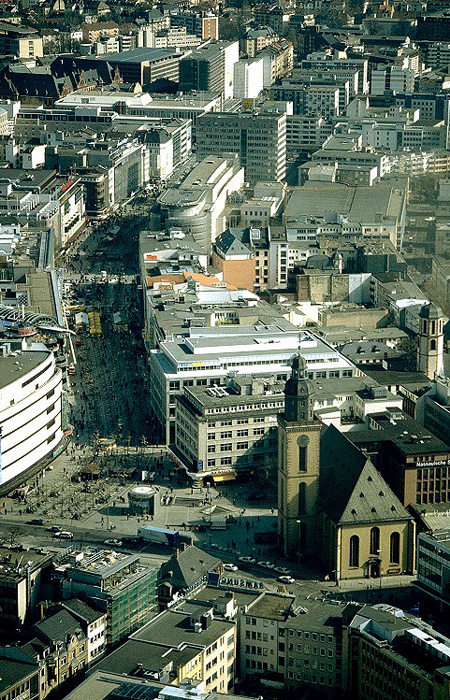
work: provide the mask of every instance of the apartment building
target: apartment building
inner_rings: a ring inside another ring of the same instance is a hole
[[[420,120],[444,120],[447,125],[449,123],[450,101],[450,96],[445,92],[432,93],[420,92],[410,92],[406,93],[400,93],[395,95],[395,104],[406,109],[419,109]]]
[[[333,603],[325,601],[264,592],[254,601],[247,605],[240,615],[240,666],[242,675],[249,681],[254,681],[264,693],[264,676],[269,676],[271,686],[284,691],[289,696],[295,697],[304,692],[316,693],[317,697],[334,698],[343,690],[346,663],[343,655],[341,618],[345,614],[347,603]]]
[[[199,11],[189,11],[177,8],[170,12],[170,23],[172,27],[185,27],[189,34],[193,34],[203,40],[219,40],[218,21],[218,17],[211,12]]]
[[[83,631],[86,637],[87,651],[86,664],[89,666],[100,658],[105,652],[106,648],[107,626],[107,614],[90,605],[86,602],[78,598],[74,598],[66,600],[56,606],[67,611],[77,620]]]
[[[266,47],[279,41],[279,35],[270,27],[263,27],[251,28],[247,30],[243,46],[244,53],[250,57],[254,57]]]
[[[286,125],[286,149],[288,157],[292,157],[302,152],[313,152],[320,148],[332,131],[332,126],[324,117],[315,115],[302,114],[288,115]]]
[[[262,56],[264,61],[264,87],[268,88],[278,80],[286,76],[292,71],[294,62],[293,55],[294,57],[293,44],[285,39],[280,39],[278,42],[272,43],[260,52],[258,55]]]
[[[42,37],[38,35],[38,30],[2,21],[0,24],[0,52],[3,54],[11,54],[20,59],[31,59],[38,58],[43,56],[43,46]]]
[[[370,82],[370,94],[375,95],[383,95],[387,92],[399,92],[397,93],[413,92],[415,83],[415,71],[411,68],[406,68],[402,66],[390,65],[392,66],[381,66],[372,70]]]
[[[27,562],[22,564],[23,556],[20,552],[14,553],[6,547],[0,547],[0,554],[1,567],[0,572],[0,592],[2,599],[2,607],[0,613],[0,636],[3,641],[15,641],[32,618],[34,610],[43,594],[44,581],[51,565],[52,557],[48,554],[39,554],[37,550],[31,549],[27,552]]]
[[[291,101],[294,106],[294,114],[303,114],[320,116],[326,119],[339,116],[341,112],[340,101],[340,89],[335,85],[302,85],[294,84],[290,81],[283,81],[281,86],[276,86],[271,88],[270,93],[271,99],[278,101]]]
[[[85,23],[81,25],[82,37],[83,41],[91,43],[98,41],[103,38],[118,38],[119,34],[119,27],[117,23],[112,21]]]
[[[433,41],[431,42],[427,42],[424,47],[426,56],[425,61],[426,65],[434,69],[439,69],[446,67],[450,64],[450,43],[446,42],[437,42]]]
[[[290,375],[292,358],[299,347],[308,365],[312,378],[326,378],[330,372],[337,373],[341,376],[352,376],[358,373],[353,365],[333,349],[310,332],[300,332],[288,322],[281,318],[268,325],[261,325],[257,320],[250,325],[219,326],[214,328],[201,328],[189,327],[187,336],[160,343],[159,349],[150,351],[149,362],[151,378],[150,401],[162,431],[163,437],[167,444],[173,443],[175,438],[175,396],[180,394],[185,387],[225,385],[230,372],[250,374],[256,378],[274,377],[279,381]]]
[[[52,692],[64,693],[77,676],[85,671],[87,666],[88,646],[86,633],[81,627],[78,619],[65,609],[61,609],[52,613],[46,618],[34,624],[27,632],[27,642],[22,645],[22,649],[36,660],[41,665],[40,682],[40,698],[44,698]]]
[[[39,700],[41,696],[40,683],[41,668],[34,658],[18,647],[10,646],[0,648],[0,663],[2,668],[8,669],[9,673],[2,679],[1,690],[2,698],[13,697],[20,697],[24,700]]]
[[[201,44],[202,40],[197,35],[188,33],[186,27],[182,26],[178,27],[170,27],[155,34],[147,34],[147,46],[154,48],[167,48],[171,47],[182,48],[195,48]]]
[[[199,118],[196,125],[197,147],[199,157],[204,158],[210,154],[220,155],[224,153],[237,153],[244,168],[246,181],[253,184],[259,181],[279,181],[285,179],[286,169],[286,114],[248,113],[221,113],[205,114]]]
[[[213,606],[198,604],[189,600],[174,608],[162,612],[138,631],[132,635],[131,640],[145,642],[146,648],[150,649],[154,643],[170,649],[180,649],[187,647],[197,650],[200,661],[198,674],[199,680],[203,681],[205,690],[220,692],[231,692],[234,686],[235,672],[236,640],[236,622],[215,616]]]
[[[284,32],[285,23],[288,18],[283,9],[279,6],[275,4],[260,4],[255,7],[253,11],[255,21],[258,25],[271,27],[277,34],[282,35]]]

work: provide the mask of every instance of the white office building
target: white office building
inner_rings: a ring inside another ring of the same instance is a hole
[[[256,98],[264,88],[264,62],[262,57],[257,57],[248,59],[241,59],[234,64],[234,97],[239,99]]]
[[[181,394],[185,387],[202,386],[224,386],[230,377],[245,374],[257,378],[272,377],[277,381],[283,382],[290,376],[292,360],[299,348],[307,364],[310,378],[318,379],[348,377],[360,374],[355,366],[332,347],[309,331],[300,331],[287,321],[282,318],[270,325],[229,325],[206,328],[191,327],[185,337],[175,337],[169,341],[161,343],[159,349],[151,350],[149,357],[151,379],[150,384],[150,402],[163,433],[162,438],[168,443],[173,443],[175,434],[175,396]]]

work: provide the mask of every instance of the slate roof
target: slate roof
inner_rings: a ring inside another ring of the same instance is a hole
[[[333,269],[333,263],[330,257],[319,253],[320,254],[313,255],[309,257],[307,263],[306,267],[309,269],[319,269],[317,270]]]
[[[367,456],[360,450],[342,433],[331,424],[321,436],[321,470],[319,503],[321,508],[335,524],[377,523],[389,521],[410,520],[410,515]]]
[[[69,611],[85,620],[89,624],[99,619],[105,615],[105,613],[97,610],[90,605],[84,601],[77,598],[72,598],[74,599],[64,600],[63,605],[70,610]]]
[[[440,307],[433,302],[429,302],[431,303],[423,307],[419,313],[419,318],[430,319],[438,319],[443,317],[444,315]]]
[[[39,636],[46,638],[50,641],[63,641],[69,634],[72,635],[77,631],[81,631],[80,624],[78,620],[66,610],[61,610],[42,621],[35,624],[33,627]]]
[[[251,250],[243,244],[236,234],[233,233],[233,229],[227,229],[216,238],[215,245],[224,255],[251,255]]]
[[[113,73],[111,66],[106,62],[100,62],[95,60],[95,58],[85,57],[59,56],[51,62],[51,70],[53,75],[58,78],[60,77],[69,76],[74,84],[74,89],[83,71],[86,81],[86,76],[92,77],[93,75],[97,75],[97,80],[102,80],[103,84],[108,84],[112,83]]]
[[[170,558],[161,568],[162,579],[167,578],[175,588],[188,588],[194,583],[203,575],[209,571],[214,570],[219,566],[221,562],[218,558],[212,556],[193,545],[188,545],[184,551],[179,551]],[[169,572],[172,572],[169,577]]]
[[[28,654],[33,658],[38,656],[42,658],[44,652],[48,647],[48,643],[44,642],[37,637],[34,637],[25,644],[21,644],[21,648],[24,652]]]
[[[31,674],[39,668],[37,663],[24,651],[17,647],[4,647],[0,649],[0,692],[4,691],[20,682],[22,679],[26,679]]]
[[[34,68],[29,68],[23,65],[10,65],[7,70],[6,75],[6,80],[11,89],[12,93],[16,92],[20,96],[29,96],[46,97],[54,99],[59,99],[64,83],[68,78],[58,79],[50,73],[50,66],[41,66]],[[68,88],[73,90],[73,86],[69,81]]]

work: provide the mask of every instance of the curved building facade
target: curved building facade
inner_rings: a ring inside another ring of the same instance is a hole
[[[44,458],[51,457],[63,438],[62,417],[62,371],[56,366],[54,354],[42,344],[33,344],[22,350],[11,351],[11,344],[7,343],[0,346],[0,450],[0,492],[5,492],[18,483],[28,471]]]

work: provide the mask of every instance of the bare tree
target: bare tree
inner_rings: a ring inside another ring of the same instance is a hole
[[[4,528],[0,533],[0,544],[6,544],[12,547],[18,544],[20,538],[21,532],[20,528],[15,525],[11,525]]]

